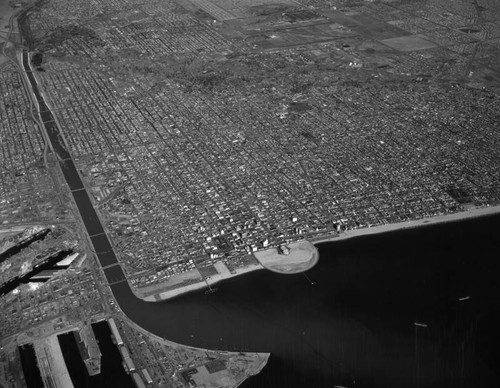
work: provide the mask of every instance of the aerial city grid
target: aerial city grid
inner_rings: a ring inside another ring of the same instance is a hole
[[[300,316],[311,291],[331,317],[338,302],[321,290],[329,269],[348,247],[375,244],[384,237],[413,230],[416,252],[441,233],[441,240],[465,242],[449,228],[470,229],[470,241],[462,248],[464,257],[474,248],[478,258],[498,255],[499,238],[488,237],[493,248],[482,253],[473,232],[500,214],[500,3],[494,0],[62,0],[0,1],[0,342],[0,387],[305,387],[474,386],[479,381],[493,386],[500,383],[500,375],[483,355],[500,345],[497,335],[487,347],[476,336],[479,326],[492,317],[483,312],[499,306],[497,300],[474,306],[475,288],[455,284],[447,275],[434,281],[456,291],[453,302],[470,303],[467,312],[453,312],[453,336],[437,340],[430,334],[433,320],[450,321],[440,311],[423,323],[416,311],[409,323],[409,341],[400,339],[401,370],[388,377],[386,367],[355,352],[349,357],[332,342],[306,338],[315,328],[332,336],[336,329],[314,312],[296,328],[287,324],[288,311],[267,317],[265,303],[286,306]],[[255,342],[247,332],[267,332],[270,339],[282,324],[288,338],[277,336],[276,343]],[[242,289],[255,295],[255,305],[233,297]],[[372,329],[340,329],[356,337]],[[295,354],[283,344],[298,336]],[[307,359],[289,378],[283,377],[302,358]],[[452,253],[442,263],[468,261]],[[286,288],[298,280],[305,292]],[[300,346],[310,347],[313,357],[302,352]],[[424,243],[428,230],[438,230]],[[458,358],[448,356],[457,345]],[[341,306],[340,316],[353,312]],[[404,264],[406,250],[397,257]],[[497,263],[484,272],[495,273]]]

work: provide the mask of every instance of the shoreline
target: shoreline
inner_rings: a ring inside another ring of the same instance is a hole
[[[244,351],[240,352],[236,351],[221,350],[217,350],[193,346],[181,344],[167,339],[159,336],[143,328],[132,320],[126,315],[122,312],[123,316],[118,317],[126,322],[131,326],[142,333],[154,339],[159,342],[161,342],[168,346],[175,348],[185,348],[195,350],[201,350],[210,353],[214,353],[231,354],[236,355],[240,353],[247,354],[257,354],[261,357],[265,359],[265,363],[261,366],[263,368],[267,365],[268,359],[271,353],[267,352],[258,352]],[[108,320],[110,318],[116,318],[113,314],[103,319]]]
[[[219,262],[215,264],[217,269],[225,268],[221,274],[221,272],[208,278],[203,281],[191,284],[181,287],[156,293],[155,294],[144,297],[132,286],[129,285],[135,296],[144,301],[149,302],[159,302],[171,299],[181,295],[207,288],[209,288],[224,280],[230,279],[234,277],[258,270],[265,269],[261,264],[256,264],[242,268],[235,269],[235,273],[231,273],[227,268],[223,262]]]
[[[327,236],[310,239],[308,241],[315,246],[319,244],[344,240],[362,236],[378,234],[407,229],[411,229],[450,222],[456,222],[468,219],[476,218],[500,213],[500,205],[469,209],[459,212],[407,221],[364,228],[351,230],[342,233],[336,236]],[[270,270],[259,264],[255,264],[247,267],[236,269],[235,273],[231,273],[223,263],[216,263],[217,269],[222,271],[218,274],[199,282],[178,288],[156,293],[145,297],[140,294],[132,285],[128,284],[135,296],[144,301],[151,302],[161,302],[193,292],[208,288],[222,281],[255,271],[265,269]]]
[[[267,270],[280,274],[288,275],[300,273],[307,271],[314,267],[319,262],[319,253],[315,245],[305,238],[288,244],[283,244],[279,247],[275,247],[255,252],[253,254],[257,261]]]
[[[408,229],[411,229],[451,222],[457,222],[468,219],[479,218],[485,216],[499,214],[500,212],[500,205],[473,208],[458,212],[406,221],[351,230],[343,232],[337,236],[330,236],[320,237],[310,240],[314,245],[324,243],[344,240],[357,237],[384,233]]]

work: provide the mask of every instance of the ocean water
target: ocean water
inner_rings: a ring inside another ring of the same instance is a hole
[[[495,360],[499,355],[500,300],[500,239],[497,226],[500,220],[499,215],[321,244],[319,264],[304,275],[281,275],[262,270],[223,282],[216,293],[208,295],[198,292],[160,303],[145,303],[134,297],[126,284],[114,285],[113,291],[125,313],[142,327],[169,340],[195,346],[221,349],[271,352],[270,362],[259,375],[248,380],[242,387],[293,387],[330,388],[336,385],[350,387],[460,387],[499,386],[500,378]]]

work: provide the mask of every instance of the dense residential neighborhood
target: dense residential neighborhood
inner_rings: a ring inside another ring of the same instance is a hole
[[[497,211],[500,204],[500,5],[495,0],[277,0],[102,0],[44,0],[9,4],[9,19],[1,18],[0,54],[0,309],[0,386],[21,387],[32,384],[26,366],[31,359],[44,386],[68,387],[79,366],[91,377],[113,372],[125,386],[186,387],[235,387],[264,368],[270,355],[234,347],[232,352],[183,346],[147,332],[123,312],[114,291],[120,286],[143,303],[158,302],[201,288],[210,296],[219,281],[264,267],[279,273],[302,273],[304,283],[316,285],[304,272],[319,261],[315,242],[342,239],[357,231],[397,229],[458,214],[481,215]],[[344,361],[327,367],[354,381]],[[428,324],[415,321],[415,359],[420,369],[417,333]],[[65,347],[69,342],[81,364],[70,363]],[[308,345],[309,332],[285,329]],[[100,358],[118,360],[114,370]],[[467,363],[462,340],[461,366]],[[116,356],[106,356],[105,342]],[[462,302],[471,296],[451,295]],[[308,264],[298,252],[310,254]],[[458,322],[450,332],[459,332]]]

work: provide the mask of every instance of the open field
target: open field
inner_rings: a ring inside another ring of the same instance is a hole
[[[17,12],[19,11],[20,7],[13,7],[9,4],[10,0],[0,0],[0,66],[7,62],[8,60],[3,54],[3,45],[7,43],[7,37],[9,33],[10,29],[9,22],[10,18]]]
[[[422,37],[415,35],[405,36],[385,39],[380,42],[390,47],[400,51],[407,52],[419,50],[423,50],[437,47],[436,44],[427,40]]]

